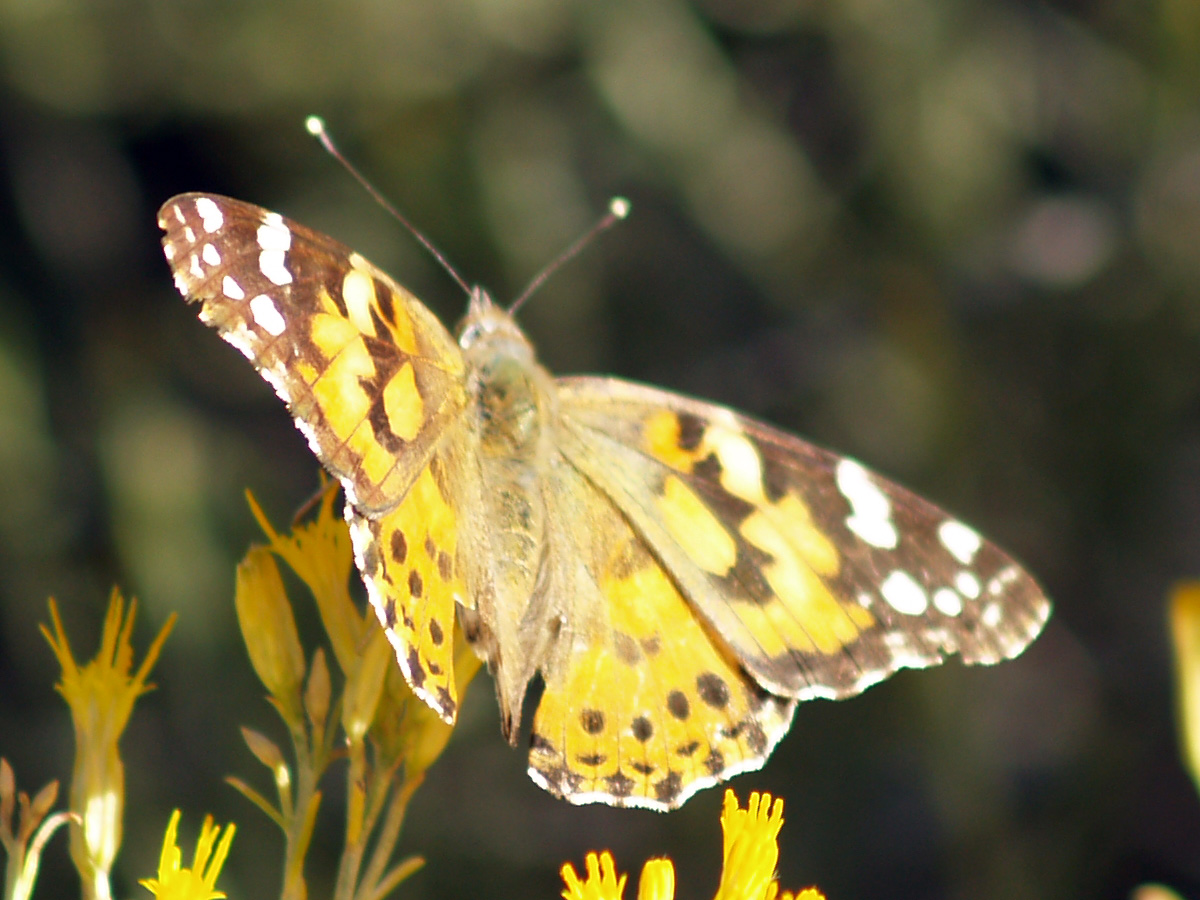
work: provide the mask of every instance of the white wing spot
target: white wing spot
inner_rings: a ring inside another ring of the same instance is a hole
[[[979,580],[973,573],[966,571],[961,571],[955,577],[955,587],[960,594],[969,599],[976,599],[980,594],[982,589]]]
[[[949,588],[941,588],[934,592],[933,599],[934,608],[945,615],[953,617],[960,615],[963,610],[962,599],[957,592]]]
[[[291,248],[291,232],[278,213],[268,213],[264,217],[257,231],[257,239],[260,249],[267,251],[285,251]]]
[[[891,518],[891,506],[887,495],[873,483],[867,471],[856,461],[842,458],[837,465],[836,478],[838,488],[851,507],[851,513],[846,520],[846,527],[867,543],[881,549],[893,549],[899,544],[899,534]]]
[[[218,250],[214,244],[210,243],[206,243],[202,250],[202,256],[205,262],[211,266],[218,266],[221,262],[221,258]]]
[[[286,329],[286,322],[270,297],[264,294],[259,294],[250,301],[250,309],[256,323],[271,335],[276,337],[282,334]]]
[[[880,586],[880,593],[889,605],[898,612],[907,615],[921,615],[927,610],[929,600],[925,591],[912,576],[901,570],[894,570]]]
[[[196,239],[195,231],[189,226],[184,226],[183,231],[186,241],[190,244],[194,244]]]
[[[292,283],[293,279],[285,264],[286,253],[291,247],[291,232],[278,213],[267,213],[257,231],[257,241],[260,248],[259,266],[263,275],[278,286],[284,286]]]
[[[939,539],[954,558],[964,565],[970,565],[982,545],[982,540],[979,534],[969,527],[955,520],[946,520],[938,528]]]
[[[988,583],[986,588],[988,593],[993,596],[997,596],[1001,595],[1007,586],[1017,579],[1019,572],[1015,566],[1010,565],[995,575]]]
[[[996,628],[1000,623],[1003,616],[1003,612],[1001,604],[994,602],[988,604],[984,609],[981,615],[981,621],[990,628]]]
[[[366,334],[375,335],[374,321],[371,312],[375,300],[374,285],[370,275],[356,268],[352,268],[344,277],[342,288],[342,295],[347,311],[348,317],[357,329]]]
[[[220,229],[224,223],[223,215],[217,205],[211,198],[202,197],[196,200],[196,209],[202,220],[202,225],[206,233],[212,233]]]
[[[909,649],[909,640],[908,635],[902,632],[888,632],[883,635],[884,642],[894,655]]]
[[[186,223],[186,218],[181,208],[177,203],[173,207],[174,214],[177,220],[181,225]]]
[[[177,251],[175,245],[172,243],[167,243],[163,245],[163,251],[165,256],[168,261],[173,261]]]
[[[186,281],[182,272],[176,270],[173,279],[178,292],[186,297],[188,294],[188,289]]]
[[[761,462],[758,452],[742,432],[714,428],[704,437],[715,452],[721,467],[720,484],[734,496],[753,502],[764,497]]]
[[[199,256],[193,253],[190,258],[189,268],[192,275],[196,280],[201,280],[205,278],[205,273],[200,261]]]
[[[245,299],[245,294],[242,288],[232,277],[227,275],[223,278],[222,285],[222,290],[227,298],[238,301]]]
[[[265,250],[260,254],[259,263],[261,272],[271,282],[279,286],[285,286],[292,283],[293,279],[285,264],[285,252],[281,250]]]

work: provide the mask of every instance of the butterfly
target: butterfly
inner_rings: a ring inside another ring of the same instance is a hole
[[[180,293],[201,305],[200,317],[247,357],[284,400],[319,461],[342,482],[355,557],[373,607],[412,690],[448,723],[457,715],[452,638],[456,619],[494,676],[503,735],[515,744],[531,680],[545,686],[532,718],[528,774],[543,787],[566,800],[669,810],[705,787],[761,765],[789,728],[798,700],[851,697],[902,668],[934,666],[953,653],[969,664],[991,664],[1017,655],[1041,632],[1051,605],[1030,574],[972,528],[856,462],[720,406],[614,377],[551,377],[511,313],[475,287],[457,337],[390,276],[333,239],[252,204],[216,195],[192,193],[172,197],[159,211],[164,250]]]

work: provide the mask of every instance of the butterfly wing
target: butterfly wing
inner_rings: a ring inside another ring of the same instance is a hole
[[[458,345],[438,320],[413,296],[364,258],[328,237],[254,205],[217,195],[183,194],[166,201],[159,213],[164,249],[181,295],[202,305],[200,318],[246,355],[287,404],[320,461],[341,480],[354,506],[365,514],[393,507],[425,467],[444,428],[460,413],[465,402],[463,361]]]
[[[758,685],[698,618],[665,567],[609,497],[562,458],[546,468],[546,490],[551,520],[565,524],[548,533],[541,595],[556,608],[540,612],[531,625],[530,644],[540,639],[547,650],[537,654],[545,686],[531,728],[530,776],[546,789],[575,803],[602,802],[664,810],[675,808],[696,791],[745,770],[758,768],[789,727],[796,701],[772,695]]]
[[[453,663],[456,604],[472,605],[465,583],[459,522],[464,510],[462,492],[469,484],[461,460],[452,453],[453,440],[443,441],[398,505],[384,515],[366,516],[348,507],[347,516],[356,557],[371,603],[395,651],[401,671],[414,692],[448,723],[455,721],[458,705]]]
[[[941,510],[852,461],[718,406],[619,380],[582,377],[560,379],[561,449],[572,465],[608,496],[641,537],[716,640],[770,693],[787,698],[840,698],[855,694],[901,668],[933,666],[955,652],[967,663],[992,663],[1017,655],[1038,634],[1049,613],[1049,602],[1033,579],[1005,553]]]
[[[201,305],[200,317],[247,357],[287,404],[315,454],[345,487],[357,561],[372,603],[393,644],[405,676],[416,692],[449,722],[455,715],[452,632],[455,599],[468,600],[457,572],[457,517],[447,486],[457,477],[446,469],[457,462],[439,450],[448,429],[456,428],[465,404],[465,365],[458,345],[432,313],[382,271],[334,240],[254,205],[215,195],[185,194],[170,199],[159,211],[164,250],[181,294]]]

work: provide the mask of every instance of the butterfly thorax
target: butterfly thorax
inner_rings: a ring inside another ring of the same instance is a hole
[[[484,458],[530,464],[538,459],[556,413],[553,377],[537,363],[532,345],[507,311],[495,304],[483,290],[475,288],[468,314],[459,330],[459,340],[469,372],[467,392],[479,425],[480,453]],[[514,471],[524,467],[516,464]]]

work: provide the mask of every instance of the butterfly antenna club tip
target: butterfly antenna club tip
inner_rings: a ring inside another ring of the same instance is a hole
[[[603,232],[628,216],[631,210],[631,203],[623,197],[613,197],[608,204],[608,212],[604,215],[536,276],[521,293],[508,309],[510,315],[515,315],[518,310],[552,274],[577,255]]]
[[[357,181],[378,204],[395,219],[412,235],[467,294],[471,295],[471,288],[465,280],[451,264],[442,252],[393,205],[382,194],[342,153],[334,143],[326,128],[322,117],[311,115],[305,119],[306,130],[316,138],[327,152]]]

